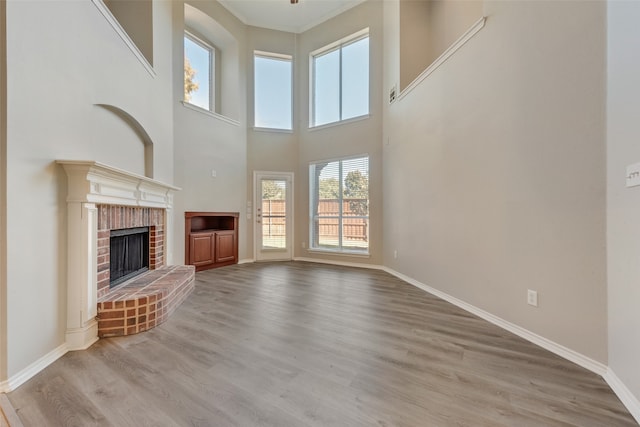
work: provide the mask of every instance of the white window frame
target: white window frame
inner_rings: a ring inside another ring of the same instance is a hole
[[[184,30],[184,37],[189,39],[191,41],[204,49],[209,51],[209,59],[210,57],[209,66],[209,107],[205,110],[214,113],[215,113],[215,101],[216,93],[215,80],[216,82],[215,74],[216,48],[211,44],[194,34],[188,30]],[[183,102],[194,108],[202,109],[203,108],[184,99],[183,98]],[[184,77],[183,79],[183,93],[184,91]],[[183,40],[184,45],[184,38]]]
[[[370,253],[370,239],[366,250],[356,250],[345,248],[343,244],[343,206],[343,168],[342,163],[349,160],[366,158],[367,164],[367,174],[370,184],[370,157],[368,153],[345,157],[309,162],[309,252],[325,252],[333,254],[340,254],[352,256],[363,256],[368,257]],[[321,218],[336,218],[334,217],[321,217],[315,212],[314,205],[314,200],[319,192],[319,182],[316,182],[315,177],[312,172],[312,167],[322,163],[332,163],[335,162],[340,162],[339,167],[339,217],[338,226],[339,244],[337,249],[327,248],[320,247],[314,239],[314,227],[315,221]],[[370,214],[363,216],[347,216],[348,219],[367,219],[370,228]],[[368,189],[367,199],[370,204],[370,186]]]
[[[254,78],[253,110],[253,118],[254,130],[258,130],[289,133],[293,133],[294,123],[294,64],[292,55],[275,53],[256,50],[254,52],[254,64],[253,66]],[[282,128],[276,128],[256,126],[256,118],[255,75],[255,57],[260,57],[275,60],[288,61],[291,66],[291,82],[290,80],[291,96],[290,102],[291,108],[291,114],[290,121],[291,127],[290,129]]]
[[[357,120],[368,117],[370,113],[370,106],[371,92],[369,83],[369,105],[366,114],[346,119],[342,119],[342,50],[344,47],[369,37],[369,27],[366,28],[319,49],[312,51],[309,55],[310,83],[309,86],[309,98],[310,102],[309,111],[309,128],[318,128]],[[339,92],[340,101],[339,110],[340,119],[336,121],[317,125],[315,123],[315,58],[332,52],[340,49]],[[369,53],[369,74],[370,72],[370,51]]]

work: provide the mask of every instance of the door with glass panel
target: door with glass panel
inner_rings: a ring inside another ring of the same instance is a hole
[[[255,215],[254,222],[254,232],[255,240],[254,244],[256,261],[275,260],[292,260],[293,202],[292,198],[293,192],[293,173],[267,172],[254,172]]]

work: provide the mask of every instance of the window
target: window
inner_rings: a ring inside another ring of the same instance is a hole
[[[184,101],[209,111],[213,111],[215,95],[213,89],[213,73],[215,61],[215,49],[211,46],[189,33],[185,33],[184,40]]]
[[[292,130],[292,57],[288,55],[283,55],[260,52],[255,52],[254,57],[254,126],[258,128],[266,128],[288,130]]]
[[[311,127],[337,122],[369,114],[369,43],[368,28],[349,37],[317,51],[311,53],[312,86]]]
[[[309,170],[310,176],[310,248],[314,249],[350,253],[369,253],[369,165],[368,156],[333,161],[312,163]]]

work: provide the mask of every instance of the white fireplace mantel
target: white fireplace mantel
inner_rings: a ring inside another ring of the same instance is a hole
[[[67,175],[68,188],[67,193],[67,226],[68,230],[67,267],[67,320],[66,343],[69,350],[79,350],[87,348],[98,339],[96,317],[97,311],[97,204],[158,208],[166,210],[165,251],[167,264],[172,263],[170,239],[172,235],[172,216],[173,192],[181,190],[176,187],[139,175],[93,161],[60,160],[56,162],[63,167]]]
[[[140,175],[138,175],[93,161],[59,160],[56,162],[63,166],[69,178],[67,202],[86,202],[102,204],[164,208],[170,208],[172,204],[172,193],[181,189]]]

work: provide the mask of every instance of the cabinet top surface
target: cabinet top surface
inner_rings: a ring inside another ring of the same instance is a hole
[[[237,212],[202,212],[188,211],[186,212],[185,213],[185,218],[200,217],[212,217],[225,216],[230,217],[228,216],[235,217],[239,217],[239,213]]]

